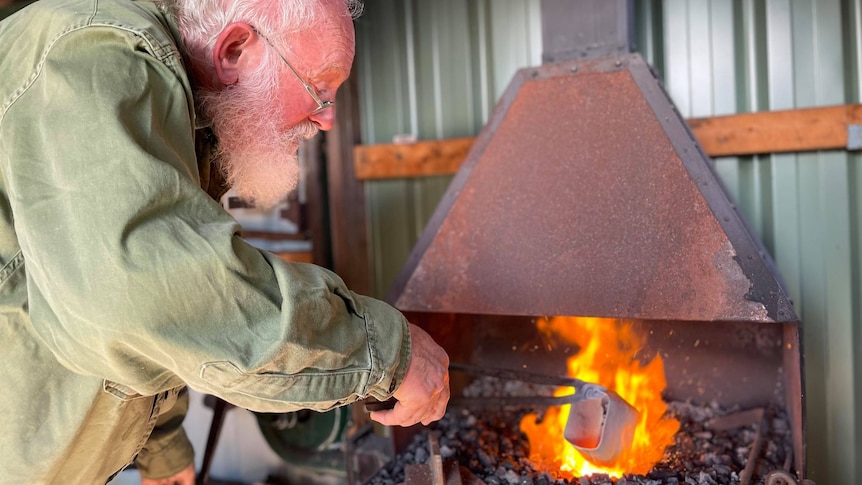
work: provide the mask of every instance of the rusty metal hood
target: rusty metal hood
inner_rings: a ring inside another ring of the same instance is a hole
[[[664,320],[798,322],[772,261],[722,187],[711,165],[647,64],[636,53],[621,56],[553,64],[518,71],[449,188],[394,285],[389,300],[402,311],[513,315],[574,315]]]

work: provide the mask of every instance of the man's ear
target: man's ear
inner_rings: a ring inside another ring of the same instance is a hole
[[[224,85],[230,85],[238,82],[241,74],[249,67],[255,67],[260,60],[265,46],[260,37],[249,24],[239,22],[234,22],[225,27],[216,40],[213,51],[213,62],[218,80]]]

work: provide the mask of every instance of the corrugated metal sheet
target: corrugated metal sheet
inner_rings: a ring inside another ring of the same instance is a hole
[[[728,188],[771,251],[791,293],[803,323],[807,400],[808,458],[812,478],[819,483],[858,483],[862,480],[860,428],[857,418],[859,408],[860,357],[855,350],[860,342],[859,287],[859,177],[856,156],[843,152],[811,153],[717,159],[715,165]],[[859,3],[834,0],[707,1],[665,0],[664,5],[664,37],[667,89],[684,116],[698,117],[740,112],[811,107],[858,102]]]
[[[489,0],[436,0],[432,2],[412,0],[380,0],[370,4],[357,24],[357,65],[361,82],[361,102],[363,139],[365,143],[390,143],[396,135],[411,134],[422,140],[474,135],[479,131],[516,70],[524,65],[541,65],[541,33],[539,0],[504,2]],[[424,179],[368,182],[366,194],[373,251],[374,287],[378,297],[385,294],[421,233],[449,182],[450,177],[433,177]]]
[[[862,193],[862,172],[858,153],[827,152],[716,159],[716,168],[729,191],[774,256],[803,322],[810,477],[820,484],[862,484],[862,392],[862,320]],[[663,76],[672,99],[685,117],[697,117],[861,102],[862,0],[637,0],[638,48]],[[364,143],[390,142],[395,134],[412,133],[423,139],[476,135],[517,68],[541,63],[540,0],[438,0],[430,3],[413,0],[378,0],[370,3],[358,26],[358,67],[361,77]],[[449,182],[448,177],[425,179],[370,182],[367,189],[377,296],[384,296]]]

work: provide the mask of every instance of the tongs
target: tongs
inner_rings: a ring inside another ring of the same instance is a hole
[[[639,412],[615,392],[597,384],[570,377],[552,376],[527,372],[456,363],[450,363],[449,372],[461,372],[477,376],[483,376],[542,385],[575,387],[575,394],[559,396],[458,397],[450,399],[449,405],[453,407],[488,408],[503,406],[552,406],[571,405],[563,437],[588,460],[597,465],[612,465],[623,452],[631,448],[635,429],[639,419]],[[365,401],[365,408],[370,411],[391,409],[397,400],[391,399],[385,402]]]

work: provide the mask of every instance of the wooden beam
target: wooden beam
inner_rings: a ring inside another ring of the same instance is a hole
[[[757,154],[842,149],[848,148],[848,126],[862,124],[862,105],[844,105],[838,106],[755,113],[748,113],[687,120],[692,132],[708,155],[712,157],[753,155]],[[358,145],[354,147],[355,176],[361,180],[416,177],[420,176],[453,174],[457,171],[472,146],[473,138],[468,137],[403,144]]]
[[[457,171],[472,146],[474,138],[467,137],[442,140],[424,141],[407,144],[387,144],[359,146],[354,148],[355,169],[357,177],[361,179],[396,178],[446,174],[450,174]]]
[[[689,119],[688,123],[706,153],[712,157],[749,155],[770,153],[797,152],[836,149],[846,149],[848,145],[848,126],[862,123],[862,104],[755,113],[748,113],[708,118]]]

